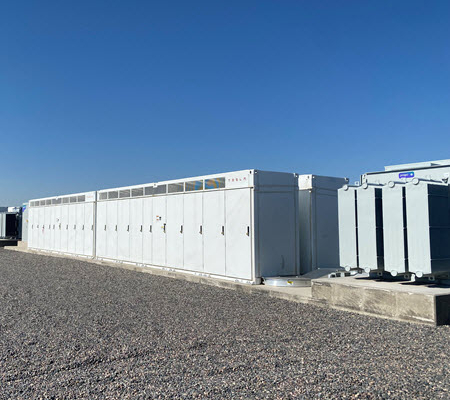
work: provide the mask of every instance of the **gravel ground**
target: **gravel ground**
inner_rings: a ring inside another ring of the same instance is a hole
[[[0,250],[0,399],[157,399],[161,398],[282,399],[449,399],[450,328],[425,326],[396,322],[269,298],[256,294],[246,294],[204,285],[73,260]]]

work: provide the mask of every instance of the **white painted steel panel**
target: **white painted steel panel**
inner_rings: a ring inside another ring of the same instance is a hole
[[[153,228],[153,197],[143,198],[143,263],[148,264],[152,264],[153,262],[152,256],[153,238],[152,240],[153,234],[152,232]]]
[[[184,268],[193,271],[203,271],[203,237],[202,233],[203,204],[203,193],[190,193],[184,195],[184,201],[183,206],[184,212],[183,237],[184,241],[183,245],[184,253]]]
[[[252,280],[252,235],[251,216],[252,210],[250,189],[239,189],[237,190],[230,190],[225,192],[225,205],[226,215],[225,219],[226,251],[226,276]]]
[[[35,208],[29,207],[28,210],[28,221],[29,219],[28,228],[28,247],[32,248],[33,247],[33,243],[34,223],[34,214]]]
[[[214,274],[225,275],[226,264],[225,263],[225,191],[215,191],[213,192],[205,192],[203,198],[203,233],[204,247],[203,251],[204,257],[204,272]]]
[[[96,206],[96,216],[97,220],[96,225],[96,257],[106,257],[107,253],[107,202],[98,202]]]
[[[139,198],[137,199],[131,199],[130,202],[130,261],[138,263],[142,263],[143,257],[143,232],[144,228],[143,213],[143,199]]]
[[[107,215],[107,235],[106,257],[113,259],[117,259],[118,253],[118,201],[106,201]]]
[[[51,217],[50,214],[50,207],[44,207],[44,228],[43,233],[44,237],[43,244],[44,242],[43,247],[46,251],[50,249],[50,221]]]
[[[166,198],[167,196],[158,196],[153,198],[153,264],[160,266],[166,266]]]
[[[49,250],[55,251],[55,230],[56,226],[55,224],[56,214],[55,207],[53,206],[51,207],[49,207],[50,213],[50,223],[49,227],[50,231],[50,239]]]
[[[84,231],[85,233],[84,226],[84,205],[85,204],[81,203],[73,206],[74,207],[76,207],[76,227],[75,232],[76,238],[75,253],[80,255],[84,254]]]
[[[128,261],[130,260],[130,200],[126,200],[120,200],[116,203],[118,203],[118,252],[117,257],[119,260]]]
[[[67,252],[68,250],[69,225],[69,205],[66,204],[61,206],[61,252]]]
[[[76,232],[77,216],[77,212],[76,214],[77,209],[76,205],[73,205],[73,204],[68,206],[69,212],[68,211],[69,218],[68,223],[69,227],[68,232],[68,244],[67,251],[72,254],[76,253]]]
[[[62,230],[61,217],[61,207],[63,206],[57,205],[59,206],[55,206],[55,240],[54,247],[55,251],[61,251],[61,234]]]
[[[177,268],[183,268],[183,202],[184,194],[176,195],[167,196],[167,225],[166,229],[167,243],[167,266]]]
[[[287,192],[269,192],[254,192],[255,199],[254,202],[256,208],[255,213],[255,236],[257,239],[256,248],[255,269],[258,277],[285,276],[294,275],[298,274],[298,224],[295,217],[295,213],[298,203],[295,191]],[[226,205],[228,215],[228,202]],[[229,241],[227,235],[227,248]],[[227,216],[227,226],[229,221]]]
[[[338,190],[338,208],[339,230],[339,251],[340,265],[341,267],[353,269],[358,267],[358,262],[357,258],[358,254],[357,241],[356,200],[356,188],[352,187],[347,187]]]
[[[384,267],[386,271],[395,275],[407,272],[406,263],[406,259],[407,255],[405,251],[406,247],[405,238],[405,225],[406,221],[404,219],[406,212],[404,208],[404,202],[403,193],[406,187],[402,184],[396,184],[393,187],[388,185],[382,188],[383,206],[383,230],[384,252]]]
[[[94,236],[94,203],[84,203],[84,235],[83,254],[87,256],[93,256]]]

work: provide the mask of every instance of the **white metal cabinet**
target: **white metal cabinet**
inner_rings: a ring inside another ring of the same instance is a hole
[[[203,237],[202,233],[203,228],[202,224],[203,210],[203,193],[192,193],[184,195],[183,211],[184,217],[183,232],[184,266],[185,269],[196,271],[203,271]]]
[[[142,263],[143,257],[143,232],[144,228],[143,215],[143,199],[139,198],[137,199],[131,199],[130,202],[130,261],[138,263]]]
[[[77,218],[76,209],[76,205],[69,205],[68,208],[68,213],[69,217],[68,222],[68,246],[67,251],[72,254],[76,252],[76,228]]]
[[[245,189],[229,190],[225,192],[225,196],[226,222],[225,226],[226,246],[226,276],[231,277],[237,277],[247,279],[252,279],[252,251],[251,214],[252,210],[250,189]]]
[[[203,237],[204,271],[212,274],[225,275],[226,266],[225,261],[225,195],[224,191],[214,191],[212,192],[205,192],[203,198]]]
[[[49,250],[55,251],[55,227],[56,229],[55,220],[56,217],[55,212],[55,207],[53,206],[49,208],[50,213],[49,226],[50,239],[49,242]]]
[[[84,252],[84,234],[85,230],[84,223],[84,204],[78,204],[73,206],[71,206],[76,208],[76,216],[75,233],[76,239],[75,249],[75,253],[78,254],[82,255]]]
[[[69,224],[69,206],[64,204],[61,208],[61,251],[63,252],[67,252],[68,250]]]
[[[143,263],[148,264],[152,264],[153,260],[152,257],[153,239],[152,241],[153,233],[153,197],[143,198],[143,246],[142,250],[143,258]]]
[[[84,206],[84,233],[83,237],[84,239],[83,250],[83,254],[87,256],[93,256],[94,234],[94,203],[85,203]]]
[[[107,215],[106,246],[106,258],[117,259],[118,251],[117,252],[118,238],[118,201],[107,201],[106,204]]]
[[[183,202],[184,194],[176,195],[167,196],[167,226],[166,230],[167,236],[167,265],[176,268],[183,268]]]
[[[96,257],[106,257],[107,253],[107,202],[98,202],[96,208],[97,206],[96,217],[97,218],[96,225]]]
[[[166,266],[166,196],[159,196],[153,198],[153,251],[152,264],[160,266]]]
[[[43,208],[44,212],[44,221],[43,228],[44,226],[43,233],[43,249],[44,249],[48,250],[50,246],[50,231],[49,227],[50,219],[50,209],[49,207],[45,207]]]
[[[119,260],[129,261],[130,257],[130,200],[119,200],[118,203],[118,251],[117,256]]]
[[[32,248],[33,246],[34,248],[34,236],[33,238],[34,232],[34,223],[35,225],[34,215],[36,208],[29,207],[28,212],[29,218],[28,216],[29,221],[28,226],[28,247]]]

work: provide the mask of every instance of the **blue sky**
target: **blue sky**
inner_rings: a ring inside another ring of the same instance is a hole
[[[378,170],[389,164],[450,158],[450,1],[232,1],[55,1],[4,1],[0,7],[0,205],[18,204],[31,198],[250,168],[351,177],[352,182],[363,172]]]

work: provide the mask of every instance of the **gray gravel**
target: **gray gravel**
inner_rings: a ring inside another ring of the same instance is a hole
[[[0,250],[0,399],[156,399],[160,398],[277,399],[449,399],[450,327],[431,327],[390,321],[269,298],[258,294],[245,294],[204,285],[73,260]]]

